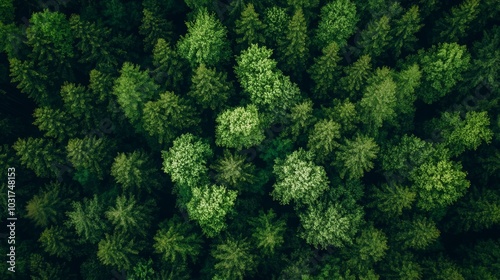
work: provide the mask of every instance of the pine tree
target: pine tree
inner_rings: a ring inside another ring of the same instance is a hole
[[[260,211],[258,217],[252,218],[249,222],[253,229],[252,233],[252,237],[255,241],[256,245],[264,254],[269,255],[273,255],[277,249],[278,249],[283,245],[284,241],[284,235],[286,227],[286,221],[282,219],[276,220],[276,215],[272,208],[267,213]]]
[[[259,19],[259,15],[255,11],[253,4],[249,2],[241,14],[241,18],[235,22],[236,26],[236,33],[239,37],[235,40],[240,45],[241,49],[246,49],[252,44],[264,44],[265,39],[262,32],[266,29],[266,25]]]
[[[285,128],[288,133],[292,136],[292,139],[297,139],[301,135],[306,135],[309,128],[314,122],[315,118],[313,115],[313,102],[310,100],[306,100],[297,104],[291,108],[290,116],[290,120],[291,124],[286,128]]]
[[[170,143],[174,139],[175,135],[178,135],[182,132],[196,126],[200,121],[195,110],[185,100],[171,92],[166,92],[161,94],[160,95],[160,99],[155,101],[150,101],[145,103],[143,111],[143,126],[150,136],[153,136],[157,138],[159,143],[162,144]]]
[[[298,8],[295,12],[289,23],[284,40],[279,43],[280,47],[277,49],[280,50],[279,56],[285,72],[291,73],[294,78],[301,81],[302,74],[305,70],[309,52],[308,49],[308,45],[307,26],[302,9]]]
[[[177,44],[179,54],[189,62],[192,68],[196,68],[199,64],[203,63],[210,67],[216,66],[226,62],[230,56],[229,42],[227,39],[227,32],[226,28],[214,15],[209,13],[205,8],[198,11],[198,12],[194,20],[186,23],[188,31],[186,35],[181,37]]]
[[[50,83],[47,75],[35,68],[33,60],[23,61],[12,57],[9,61],[11,82],[14,83],[18,83],[17,88],[22,92],[28,95],[32,99],[39,105],[44,106],[48,106],[54,99],[48,95],[47,88]]]
[[[339,82],[343,90],[347,92],[351,96],[353,101],[356,101],[360,91],[365,87],[368,78],[371,74],[372,67],[371,62],[371,57],[367,55],[363,55],[355,62],[351,65],[345,68],[344,72],[347,76],[342,77]]]
[[[330,2],[321,8],[320,19],[316,33],[317,46],[322,49],[332,42],[336,42],[339,47],[345,46],[349,37],[354,33],[358,19],[356,12],[356,5],[349,0],[336,0],[331,2]]]
[[[115,226],[118,231],[122,231],[128,234],[138,234],[145,236],[150,225],[150,214],[151,210],[144,205],[139,204],[135,197],[133,195],[128,197],[123,195],[116,197],[116,205],[105,212],[106,218]]]
[[[86,137],[82,139],[74,138],[69,140],[66,148],[67,150],[67,157],[77,171],[81,171],[86,170],[100,179],[104,178],[106,172],[111,165],[114,154],[115,144],[106,138]]]
[[[358,135],[355,139],[352,140],[346,139],[344,144],[339,147],[339,150],[336,155],[337,159],[334,164],[340,167],[340,175],[342,179],[347,175],[348,178],[356,179],[362,177],[364,173],[372,169],[374,165],[372,161],[376,158],[379,151],[379,147],[373,138]]]
[[[336,81],[340,76],[340,65],[338,65],[342,58],[339,55],[339,49],[338,45],[334,41],[325,47],[322,51],[322,56],[314,59],[314,63],[309,70],[310,75],[315,84],[313,90],[316,95],[314,96],[320,98],[318,97],[326,98],[333,93],[336,87],[332,81]]]
[[[43,227],[48,227],[46,226],[57,224],[57,222],[61,220],[63,212],[60,210],[64,210],[68,203],[67,198],[63,199],[64,195],[63,190],[58,183],[51,183],[46,185],[43,189],[28,202],[26,206],[26,216],[31,219],[32,219],[36,226]]]
[[[413,203],[416,197],[416,193],[407,187],[396,185],[390,185],[385,183],[378,187],[373,188],[373,201],[372,205],[382,212],[388,217],[400,216],[404,209],[411,209]]]
[[[398,231],[396,235],[396,240],[401,242],[402,248],[423,249],[427,247],[439,237],[440,233],[436,226],[435,222],[425,217],[416,217],[410,221],[406,220],[401,221],[398,225]]]
[[[265,37],[266,45],[275,50],[278,46],[278,42],[285,39],[287,25],[290,21],[290,17],[287,13],[286,9],[281,7],[273,6],[265,10],[264,19],[264,23],[267,27],[263,30]]]
[[[445,14],[445,16],[437,21],[435,29],[432,34],[439,34],[434,37],[434,42],[456,42],[460,39],[465,37],[471,23],[475,20],[478,15],[480,11],[480,6],[479,8],[480,0],[466,0],[459,5],[452,7],[450,12]]]
[[[114,232],[112,235],[106,234],[104,239],[99,242],[98,247],[97,255],[102,264],[118,268],[119,270],[124,269],[126,270],[130,269],[135,262],[136,256],[139,252],[139,247],[135,239],[118,232]]]
[[[143,11],[142,23],[139,29],[139,33],[146,38],[144,38],[144,50],[150,52],[160,38],[170,41],[172,34],[172,22],[168,21],[163,18],[159,14],[154,11],[144,8]]]
[[[216,132],[216,145],[223,147],[241,149],[257,145],[263,141],[265,137],[263,129],[263,125],[257,109],[254,105],[251,104],[246,107],[238,107],[234,109],[229,109],[223,112],[217,117],[216,122],[217,124],[215,134]]]
[[[212,167],[216,172],[216,175],[215,175],[217,182],[223,185],[244,189],[243,187],[245,184],[249,184],[254,183],[256,178],[254,174],[255,166],[251,163],[247,162],[246,157],[241,154],[237,153],[232,153],[228,150],[224,150],[224,156],[218,159]]]
[[[390,46],[394,51],[396,57],[400,56],[402,52],[407,51],[411,51],[415,50],[415,44],[418,40],[415,34],[424,26],[421,23],[422,20],[420,15],[419,6],[415,5],[409,9],[398,19],[394,20],[393,27],[390,32],[392,39]]]
[[[218,244],[211,252],[211,255],[215,258],[216,262],[214,267],[217,273],[214,279],[231,279],[240,280],[244,279],[244,276],[253,272],[257,265],[256,258],[251,252],[250,243],[244,239],[239,238],[237,239],[229,237],[225,239],[223,243]]]
[[[237,192],[230,190],[223,186],[211,185],[213,186],[207,185],[203,187],[194,187],[192,190],[192,197],[187,206],[190,219],[197,221],[205,235],[209,237],[214,237],[227,227],[225,220],[227,215],[231,213],[237,196]]]
[[[34,125],[38,126],[39,130],[45,132],[45,137],[51,137],[55,138],[58,142],[62,142],[64,139],[74,137],[77,130],[77,126],[75,120],[66,114],[66,112],[58,109],[53,109],[49,107],[40,107],[35,110],[33,115],[35,118]]]
[[[330,156],[334,149],[339,146],[338,142],[337,142],[341,135],[340,133],[341,125],[331,120],[319,120],[314,126],[309,135],[307,146],[309,150],[315,154],[317,159],[321,162],[325,160]]]
[[[194,262],[201,252],[201,238],[198,234],[194,233],[192,225],[187,223],[181,223],[179,216],[175,216],[167,222],[160,225],[160,229],[156,233],[154,237],[155,244],[153,245],[155,252],[161,254],[163,260],[174,264],[187,261],[188,257]]]
[[[389,45],[392,41],[392,37],[390,34],[391,27],[389,23],[390,19],[384,15],[378,19],[370,22],[365,30],[361,31],[360,38],[357,44],[361,50],[362,54],[368,55],[373,58],[376,58],[386,51]]]
[[[72,202],[72,211],[65,212],[68,219],[67,223],[76,230],[76,232],[83,242],[88,242],[92,244],[95,244],[100,241],[103,235],[107,230],[109,226],[105,223],[104,216],[104,208],[103,201],[95,194],[92,199],[84,198],[82,202]]]
[[[20,158],[21,163],[34,172],[38,177],[45,178],[57,178],[57,166],[63,164],[64,160],[64,153],[54,145],[53,141],[43,138],[33,138],[31,137],[26,139],[18,139],[12,146],[16,153]]]
[[[71,259],[74,249],[72,245],[74,241],[72,237],[67,230],[68,229],[58,226],[52,226],[45,229],[40,236],[39,241],[44,249],[48,254],[67,259]]]
[[[329,186],[329,180],[323,167],[313,164],[313,154],[300,149],[285,157],[287,158],[283,160],[279,159],[275,161],[273,170],[276,177],[276,182],[273,186],[273,190],[271,194],[274,199],[285,205],[293,201],[302,204],[313,204]]]
[[[207,68],[204,64],[200,64],[192,76],[192,82],[190,90],[188,94],[191,98],[203,108],[205,109],[209,108],[215,111],[225,106],[227,101],[233,90],[232,83],[227,80],[227,74],[223,72],[219,72],[213,68]]]
[[[134,190],[134,194],[140,191],[145,191],[151,194],[151,190],[158,187],[159,183],[155,175],[157,171],[150,157],[146,153],[140,150],[130,153],[120,153],[115,157],[114,162],[111,168],[111,174],[119,184],[121,184],[124,190]]]
[[[153,65],[156,67],[153,73],[158,81],[165,84],[166,89],[173,90],[178,92],[185,83],[186,79],[185,78],[189,70],[189,66],[181,56],[177,50],[172,48],[168,42],[164,39],[160,38],[155,45],[153,51]]]

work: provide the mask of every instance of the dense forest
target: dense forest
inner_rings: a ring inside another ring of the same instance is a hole
[[[88,279],[229,280],[428,279],[433,280],[500,279],[500,0],[439,1],[435,0],[109,0],[0,0],[0,124],[1,214],[0,245],[2,256],[0,279]]]

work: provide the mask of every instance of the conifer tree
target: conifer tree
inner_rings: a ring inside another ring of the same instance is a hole
[[[363,89],[367,82],[368,78],[371,74],[372,67],[371,62],[371,57],[367,55],[362,55],[358,60],[348,67],[344,68],[344,72],[347,76],[342,77],[339,82],[343,90],[347,92],[351,96],[353,101],[356,101],[359,92]]]
[[[330,156],[334,149],[339,146],[338,141],[341,135],[340,133],[341,125],[331,120],[319,120],[314,126],[309,135],[307,146],[308,146],[309,150],[315,154],[317,159],[321,162],[325,160]]]
[[[341,178],[347,177],[355,179],[360,178],[365,174],[363,173],[372,169],[374,165],[372,161],[376,158],[379,151],[379,146],[375,143],[374,139],[366,136],[358,136],[351,140],[346,139],[344,144],[339,147],[339,151],[336,153],[337,158],[334,164],[340,167],[340,174]]]
[[[40,131],[43,131],[46,137],[51,137],[55,138],[59,142],[65,140],[63,139],[74,137],[77,130],[77,126],[74,120],[63,111],[58,109],[53,109],[49,107],[40,107],[34,110],[34,115],[35,119],[34,124],[38,127]]]
[[[135,261],[139,252],[140,247],[136,241],[136,240],[120,232],[115,232],[112,234],[105,234],[105,238],[100,241],[98,245],[98,249],[97,254],[98,258],[102,264],[110,266],[115,267],[120,270],[123,269],[127,270],[131,268]]]
[[[64,153],[54,145],[53,141],[43,138],[34,138],[30,137],[26,139],[18,139],[12,147],[20,158],[21,163],[34,172],[38,177],[45,178],[57,178],[57,165],[63,164],[64,160]]]
[[[42,232],[40,236],[39,241],[44,249],[49,255],[53,255],[62,258],[71,259],[73,252],[73,248],[72,244],[74,241],[67,229],[59,226],[52,226],[47,228]]]
[[[155,136],[160,144],[170,143],[174,139],[175,135],[179,135],[183,131],[196,126],[200,121],[195,110],[185,100],[171,92],[167,92],[160,94],[159,100],[146,102],[144,106],[143,113],[143,126],[150,136]]]
[[[302,9],[298,8],[295,12],[289,23],[284,40],[280,42],[280,59],[283,65],[283,70],[292,74],[292,76],[298,80],[301,80],[302,74],[305,70],[309,52],[308,49],[308,45],[307,26]]]
[[[332,42],[325,47],[322,51],[322,56],[314,59],[314,63],[309,70],[309,74],[315,83],[313,90],[317,97],[326,97],[330,94],[332,94],[336,87],[334,82],[331,81],[337,81],[341,73],[340,72],[340,67],[339,62],[341,61],[341,57],[339,55],[339,48],[336,42]]]
[[[254,183],[255,179],[256,179],[254,174],[255,166],[251,163],[247,162],[246,157],[241,154],[237,153],[232,153],[228,150],[224,150],[224,156],[218,159],[212,167],[216,172],[215,176],[218,183],[228,186],[235,187],[241,189],[243,189],[242,185],[246,183]]]
[[[63,212],[60,210],[64,210],[68,203],[67,199],[63,199],[63,190],[58,183],[50,183],[44,187],[41,191],[30,200],[29,201],[26,206],[26,216],[31,219],[32,219],[35,225],[42,227],[48,227],[46,226],[57,224],[58,221],[61,220]]]
[[[153,64],[156,68],[153,73],[156,77],[157,80],[162,81],[168,90],[180,91],[181,86],[185,84],[185,76],[187,75],[189,66],[180,55],[177,49],[173,49],[165,39],[160,38],[156,43],[153,50]]]
[[[244,276],[253,272],[257,264],[256,257],[251,252],[250,243],[245,239],[239,238],[237,239],[230,237],[219,244],[211,251],[211,255],[215,258],[216,262],[214,267],[216,271],[216,275],[213,279],[231,279],[240,280],[244,279]]]
[[[305,135],[310,126],[314,123],[315,119],[313,115],[313,102],[310,100],[306,100],[297,104],[291,108],[290,116],[290,120],[291,124],[286,129],[287,133],[288,131],[294,140],[301,135]]]
[[[77,201],[72,203],[72,211],[65,212],[68,219],[67,223],[76,230],[76,232],[83,242],[88,242],[92,244],[95,244],[100,241],[104,233],[108,229],[108,225],[105,223],[104,216],[104,208],[103,201],[95,194],[92,199],[84,198],[82,202]]]
[[[264,254],[269,255],[273,255],[277,249],[283,245],[284,241],[284,235],[286,227],[286,223],[285,220],[281,219],[276,220],[276,215],[272,208],[267,213],[260,211],[258,216],[250,220],[249,223],[253,229],[252,233],[252,237],[255,241],[256,245]]]
[[[376,58],[386,51],[389,45],[392,41],[392,37],[390,34],[391,27],[389,23],[390,19],[385,15],[377,19],[372,21],[368,24],[367,28],[360,33],[360,39],[357,43],[362,53],[368,55],[373,58]]]
[[[115,179],[116,182],[120,183],[125,190],[145,191],[150,193],[152,189],[158,187],[159,183],[154,175],[157,171],[153,164],[152,159],[144,152],[140,150],[137,150],[131,153],[120,153],[115,157],[114,162],[111,168],[111,174]]]
[[[188,31],[186,35],[181,37],[177,44],[179,55],[189,61],[191,68],[196,68],[199,64],[203,63],[209,67],[218,66],[222,63],[226,63],[230,55],[229,43],[227,39],[227,31],[225,26],[216,18],[214,14],[209,13],[205,8],[198,11],[194,20],[186,23]]]
[[[241,14],[241,18],[235,22],[236,28],[236,33],[239,37],[235,40],[241,47],[241,49],[246,49],[252,44],[264,44],[265,39],[262,32],[266,29],[266,25],[259,19],[259,15],[255,11],[253,4],[249,2]]]
[[[48,95],[47,88],[50,84],[48,76],[41,71],[35,68],[35,64],[32,60],[22,61],[16,58],[10,58],[9,61],[11,82],[18,83],[17,88],[22,92],[28,95],[32,99],[39,105],[43,106],[47,106],[53,102],[53,98]]]
[[[203,108],[205,109],[209,108],[215,111],[222,107],[224,107],[233,90],[232,83],[227,80],[227,74],[223,72],[219,72],[213,68],[207,68],[204,64],[200,64],[194,73],[191,80],[192,82],[190,90],[188,94],[191,98]]]
[[[173,216],[175,217],[162,224],[154,237],[154,245],[155,252],[161,254],[163,260],[174,264],[187,261],[188,257],[194,262],[201,252],[201,237],[197,234],[193,232],[193,226],[188,223],[181,223],[179,216]]]
[[[138,234],[145,236],[148,229],[150,225],[150,214],[151,210],[145,205],[138,204],[138,202],[133,195],[129,197],[122,195],[116,198],[116,202],[115,206],[110,208],[105,213],[106,218],[115,226],[117,230],[122,231],[128,234]]]
[[[420,249],[424,249],[427,247],[439,237],[440,233],[436,226],[435,222],[425,217],[416,217],[410,221],[404,220],[398,224],[398,231],[396,236],[396,240],[398,240],[404,248]]]
[[[144,47],[145,51],[150,51],[155,45],[160,38],[170,41],[172,34],[172,23],[163,18],[158,14],[151,10],[144,8],[143,11],[142,23],[139,29],[139,33],[146,38],[144,38]]]
[[[478,15],[480,11],[480,6],[479,8],[480,0],[464,0],[461,4],[452,7],[450,12],[445,14],[445,16],[437,21],[435,29],[432,33],[437,35],[434,38],[434,42],[455,42],[465,37],[468,29],[471,23],[475,20]]]
[[[418,40],[415,34],[424,26],[421,23],[422,20],[420,15],[419,6],[413,5],[398,19],[394,20],[393,27],[390,32],[392,39],[390,45],[394,52],[396,57],[400,56],[402,52],[407,51],[413,51],[415,48],[415,44]]]
[[[286,9],[281,7],[273,6],[265,10],[264,19],[263,21],[266,27],[263,31],[266,39],[266,43],[270,48],[275,49],[278,47],[278,43],[285,38],[287,25],[290,21],[290,17],[287,13]]]
[[[370,204],[374,206],[388,217],[400,216],[404,209],[410,209],[416,197],[416,193],[407,187],[391,184],[392,185],[383,183],[380,187],[373,188],[373,203]]]
[[[77,171],[81,171],[85,170],[96,176],[100,179],[104,178],[106,172],[111,165],[114,154],[115,144],[106,138],[89,137],[87,136],[82,139],[74,138],[69,140],[66,148],[67,152],[67,156],[72,165],[74,166]]]

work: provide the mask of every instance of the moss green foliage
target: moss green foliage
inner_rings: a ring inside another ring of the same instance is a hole
[[[16,243],[6,230],[0,232],[2,252],[16,251],[15,274],[8,270],[10,263],[2,261],[0,279],[27,279],[236,280],[427,279],[431,280],[500,279],[500,89],[500,9],[499,0],[463,0],[456,2],[433,0],[400,1],[370,0],[188,0],[24,1],[0,0],[0,165],[1,219],[15,217]]]

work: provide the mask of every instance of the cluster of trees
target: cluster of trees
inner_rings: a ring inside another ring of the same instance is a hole
[[[17,234],[15,275],[9,272],[2,261],[1,279],[108,279],[121,270],[130,279],[500,279],[500,94],[498,78],[500,74],[500,6],[496,0],[468,0],[447,3],[436,1],[287,0],[265,1],[150,0],[68,1],[56,7],[19,0],[0,0],[0,170],[16,167]],[[1,181],[1,194],[7,194],[7,181]],[[1,195],[2,210],[7,208],[7,195]],[[7,251],[8,242],[1,242],[2,253]],[[5,221],[8,211],[1,211],[0,216]]]

